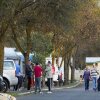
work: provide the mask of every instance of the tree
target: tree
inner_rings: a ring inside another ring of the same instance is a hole
[[[74,52],[75,54],[75,48],[79,47],[82,45],[83,41],[91,37],[93,32],[91,34],[91,22],[93,25],[93,22],[97,16],[95,14],[99,11],[96,9],[95,0],[83,0],[85,1],[79,0],[21,0],[15,1],[15,0],[7,2],[6,3],[6,0],[2,1],[2,5],[4,1],[9,9],[3,10],[1,11],[5,11],[9,12],[7,16],[5,12],[5,17],[1,17],[3,18],[1,22],[3,22],[3,24],[1,24],[3,30],[7,31],[7,35],[9,33],[15,42],[20,51],[23,53],[26,59],[27,62],[30,51],[31,53],[32,42],[32,38],[30,37],[34,36],[34,33],[40,33],[38,34],[44,33],[43,35],[45,36],[50,33],[53,37],[52,40],[53,50],[52,54],[53,58],[57,56],[62,55],[63,59],[66,61],[68,54],[68,60]],[[69,71],[68,68],[67,71],[65,73],[65,78]],[[69,61],[67,65],[65,62],[65,66],[69,67]],[[68,79],[68,75],[66,79],[67,81]],[[24,46],[21,45],[24,43]],[[10,34],[11,32],[12,30],[12,34]],[[7,30],[8,28],[8,32]]]
[[[79,49],[80,47],[85,40],[90,38],[92,36],[93,32],[91,34],[91,29],[88,28],[90,27],[86,27],[89,25],[98,17],[95,15],[96,13],[97,10],[98,12],[97,7],[95,1],[86,0],[82,1],[76,0],[72,0],[74,1],[67,1],[66,12],[67,19],[66,22],[68,23],[64,24],[68,27],[66,27],[66,31],[60,34],[62,34],[62,39],[66,41],[63,42],[62,43],[62,44],[59,43],[59,36],[60,36],[58,32],[56,35],[53,36],[57,36],[56,42],[53,43],[57,46],[55,46],[54,45],[54,49],[55,51],[55,47],[59,47],[58,48],[61,47],[60,51],[61,50],[64,50],[63,52],[65,51],[67,52],[63,54],[68,54],[68,53],[72,55],[71,53],[70,53],[71,52],[76,49],[73,49],[78,47]],[[62,49],[62,47],[65,48],[66,47],[65,45],[66,43],[67,47],[66,49],[67,50]],[[68,40],[73,39],[71,42],[71,44],[70,41],[67,41],[66,40],[70,39]],[[67,75],[68,72],[66,70],[65,74],[66,73],[65,75]],[[72,46],[69,53],[68,50],[70,48],[71,48],[71,46]],[[66,78],[66,80],[68,80],[67,78],[69,78],[65,76]],[[69,44],[71,45],[68,45],[67,46],[67,42]],[[61,46],[56,45],[59,44],[61,44],[59,45]],[[66,58],[67,60],[67,56],[65,56]],[[73,65],[74,67],[75,69],[75,65]],[[69,67],[69,66],[70,65],[66,66]],[[62,46],[61,45],[64,45]]]
[[[4,43],[3,42],[6,37],[6,35],[8,35],[7,29],[8,31],[9,26],[24,9],[34,4],[36,2],[33,0],[20,0],[22,1],[18,0],[17,1],[15,0],[0,0],[0,49],[1,47],[0,54],[0,74],[4,73],[2,72],[3,70],[3,61],[4,51],[3,53],[4,49]]]

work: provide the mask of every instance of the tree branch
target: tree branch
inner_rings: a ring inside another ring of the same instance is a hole
[[[34,4],[38,3],[36,1],[38,0],[28,0],[28,1],[21,4],[19,8],[15,10],[15,15],[17,15],[23,11],[25,9],[33,5]]]
[[[11,26],[11,28],[13,35],[12,39],[13,39],[16,44],[18,48],[22,53],[23,55],[25,53],[24,49],[23,49],[18,41],[15,30],[13,25],[9,25]]]

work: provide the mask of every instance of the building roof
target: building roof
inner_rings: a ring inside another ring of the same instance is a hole
[[[19,59],[20,58],[15,51],[15,48],[9,48],[5,47],[4,50],[4,59]]]
[[[100,57],[86,57],[86,63],[92,63],[99,62],[100,61]]]

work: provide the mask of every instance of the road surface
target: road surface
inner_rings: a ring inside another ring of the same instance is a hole
[[[25,95],[17,97],[17,100],[100,100],[100,92],[96,91],[95,93],[92,89],[91,87],[89,91],[85,91],[84,88],[84,86],[82,86],[80,87],[69,89],[65,89],[53,90],[53,93],[52,94],[48,94],[47,91],[44,91],[43,94],[38,94],[40,93],[36,94],[34,93],[27,95]]]

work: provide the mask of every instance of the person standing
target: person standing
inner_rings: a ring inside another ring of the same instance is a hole
[[[97,90],[100,91],[100,75],[97,81]]]
[[[90,76],[90,70],[87,68],[85,68],[84,72],[83,77],[85,84],[85,90],[89,90],[89,86]]]
[[[21,73],[20,64],[19,66],[18,61],[16,61],[15,64],[16,67],[15,74],[18,79],[18,82],[16,86],[14,86],[14,90],[17,91],[19,88],[19,91],[22,86],[23,77]]]
[[[62,72],[61,67],[58,67],[58,80],[59,86],[62,86],[63,81],[62,78]]]
[[[93,90],[96,91],[97,87],[97,82],[98,74],[99,74],[94,64],[93,67],[91,71],[91,74],[93,86]]]
[[[26,65],[25,67],[26,69],[25,70],[28,83],[27,84],[27,90],[30,90],[31,86],[32,74],[33,72],[31,66],[31,61],[29,60]]]
[[[47,65],[45,70],[46,74],[47,81],[48,91],[47,93],[53,93],[51,92],[52,80],[52,76],[53,78],[52,71],[52,66],[50,61],[48,61]]]
[[[36,64],[34,67],[34,71],[35,81],[35,93],[37,93],[37,88],[39,88],[39,93],[43,93],[41,91],[41,79],[42,73],[43,71],[41,66],[37,63]]]

